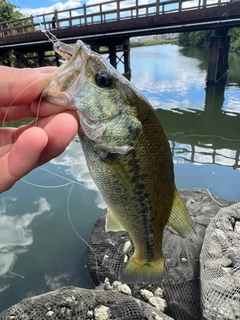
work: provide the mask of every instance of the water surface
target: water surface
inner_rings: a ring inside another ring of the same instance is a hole
[[[85,256],[86,246],[76,233],[87,240],[95,222],[101,214],[106,211],[105,205],[89,175],[79,141],[75,138],[64,153],[44,166],[33,171],[8,191],[0,195],[0,311],[26,297],[53,290],[65,285],[73,285],[88,288],[92,287],[85,266]],[[131,54],[132,82],[151,102],[165,128],[173,154],[177,187],[183,189],[208,189],[212,194],[226,199],[240,201],[240,164],[239,160],[240,140],[240,55],[230,53],[230,72],[225,86],[224,81],[215,87],[205,87],[208,53],[206,49],[184,48],[174,45],[163,45],[150,47],[132,48]]]

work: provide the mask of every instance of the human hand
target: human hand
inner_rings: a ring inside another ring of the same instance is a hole
[[[0,129],[0,193],[10,188],[19,179],[38,166],[43,164],[62,153],[75,135],[78,127],[78,117],[75,111],[68,111],[64,108],[43,100],[39,99],[41,93],[58,69],[49,67],[36,69],[18,69],[6,67],[0,67],[0,121],[5,122],[29,118],[38,118],[38,120],[26,125],[16,128],[4,127],[4,122]]]

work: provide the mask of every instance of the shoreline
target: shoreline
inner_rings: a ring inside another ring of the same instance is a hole
[[[170,44],[175,44],[184,47],[202,47],[209,48],[209,44],[199,46],[191,44],[187,45],[183,45],[179,44],[178,39],[179,38],[175,38],[173,39],[166,39],[152,40],[134,41],[130,42],[130,47],[132,48],[136,47],[149,46],[157,45]],[[229,51],[232,52],[239,54],[240,54],[240,50],[238,49],[234,49],[230,47]]]

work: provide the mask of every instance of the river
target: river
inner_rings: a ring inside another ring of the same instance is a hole
[[[89,175],[77,136],[62,155],[43,166],[33,171],[8,191],[0,195],[0,311],[27,297],[56,289],[62,286],[69,285],[92,288],[85,266],[86,243],[81,239],[88,240],[91,231],[98,217],[107,210],[105,205]],[[206,48],[182,48],[176,45],[166,45],[136,48],[131,49],[132,82],[148,99],[155,109],[166,131],[173,154],[176,182],[178,188],[191,190],[195,189],[208,190],[215,196],[230,200],[240,201],[240,124],[240,55],[231,52],[229,58],[230,70],[226,83],[222,82],[218,85],[206,88],[205,83],[208,53]]]

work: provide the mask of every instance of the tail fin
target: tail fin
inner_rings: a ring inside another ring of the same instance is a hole
[[[162,279],[163,274],[164,270],[164,260],[163,256],[158,260],[157,261],[147,262],[143,260],[139,260],[135,258],[131,257],[125,268],[122,272],[121,276],[121,280],[126,283],[159,283]]]

